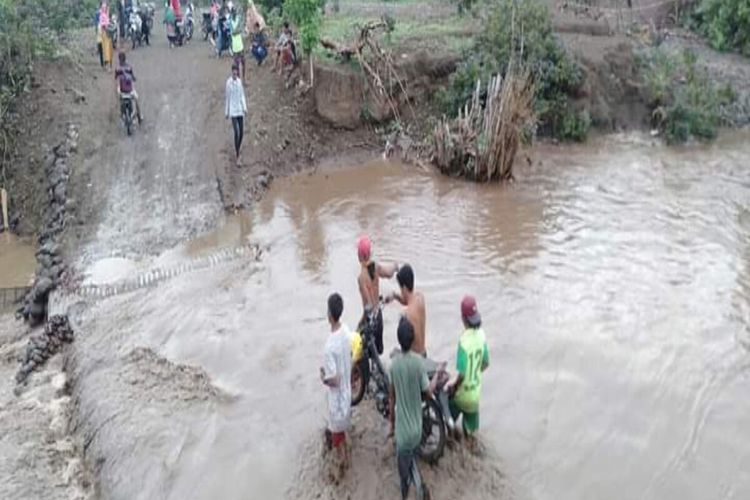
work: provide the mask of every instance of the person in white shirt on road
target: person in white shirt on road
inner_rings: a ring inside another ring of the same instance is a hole
[[[239,67],[236,65],[232,65],[232,74],[228,79],[226,83],[225,116],[228,120],[231,118],[234,135],[234,143],[237,163],[239,166],[240,160],[240,152],[244,131],[244,117],[247,112],[247,105],[242,81],[239,76]]]

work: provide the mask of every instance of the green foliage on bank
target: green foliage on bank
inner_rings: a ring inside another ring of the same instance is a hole
[[[61,35],[68,29],[93,23],[97,0],[0,0],[0,167],[4,170],[6,157],[10,144],[7,127],[9,123],[7,119],[17,96],[27,88],[34,60],[53,55],[57,49]]]
[[[570,98],[582,83],[582,73],[580,68],[563,47],[554,32],[548,7],[537,0],[488,0],[483,6],[483,23],[482,30],[472,48],[465,52],[465,58],[452,78],[450,87],[439,96],[446,111],[454,114],[468,102],[478,78],[487,83],[492,74],[505,74],[512,59],[529,67],[536,82],[535,109],[539,120],[539,132],[564,140],[584,141],[591,123],[587,115],[578,113],[570,106]]]
[[[311,54],[312,50],[317,46],[320,34],[322,19],[321,0],[286,0],[284,4],[284,12],[297,27],[299,32],[301,47],[305,54]]]
[[[725,51],[736,50],[750,57],[750,0],[702,0],[689,17],[689,23],[692,28],[705,36],[708,41],[715,49]]]
[[[692,138],[703,139],[714,139],[722,122],[722,108],[736,99],[733,90],[728,87],[718,87],[705,71],[697,66],[697,58],[692,51],[687,50],[677,55],[669,54],[660,49],[654,49],[641,58],[642,73],[649,106],[652,110],[652,118],[653,126],[659,129],[669,143],[682,143]]]

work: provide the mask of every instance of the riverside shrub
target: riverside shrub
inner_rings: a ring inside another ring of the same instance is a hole
[[[705,71],[698,67],[695,54],[688,50],[679,55],[668,54],[659,49],[654,49],[641,58],[642,73],[649,105],[652,110],[653,125],[660,129],[669,143],[682,143],[692,138],[705,139],[713,139],[717,134],[718,128],[722,122],[722,109],[734,99],[734,92],[730,89],[717,87]]]
[[[690,23],[694,29],[704,35],[715,49],[724,51],[736,50],[750,57],[750,0],[702,0],[690,17]]]
[[[543,3],[533,0],[497,0],[484,3],[482,30],[473,47],[464,54],[464,60],[452,77],[450,87],[440,94],[440,100],[447,112],[454,114],[468,102],[479,78],[486,83],[493,74],[504,75],[510,62],[514,58],[530,70],[535,81],[535,107],[541,133],[565,140],[585,140],[590,121],[586,115],[575,112],[569,102],[569,97],[575,93],[582,81],[581,69],[565,50],[554,32],[548,7]]]

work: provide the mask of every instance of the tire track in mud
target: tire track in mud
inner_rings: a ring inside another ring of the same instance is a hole
[[[143,272],[132,278],[119,281],[111,284],[97,285],[85,285],[67,290],[58,290],[49,295],[49,315],[65,315],[72,305],[91,299],[103,299],[149,287],[185,274],[208,269],[244,258],[248,258],[255,262],[260,262],[266,250],[259,245],[244,245],[221,249],[204,256],[194,258],[180,264],[171,266],[159,267]]]

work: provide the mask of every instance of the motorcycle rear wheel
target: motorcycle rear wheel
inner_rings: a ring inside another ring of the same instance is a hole
[[[352,396],[351,403],[352,407],[356,406],[363,400],[367,384],[362,368],[362,363],[367,362],[366,358],[363,359],[352,365],[351,376],[351,392]]]
[[[423,433],[419,448],[419,455],[422,459],[431,464],[436,464],[442,456],[445,448],[447,438],[446,433],[445,417],[437,400],[430,398],[423,402],[422,407]]]

